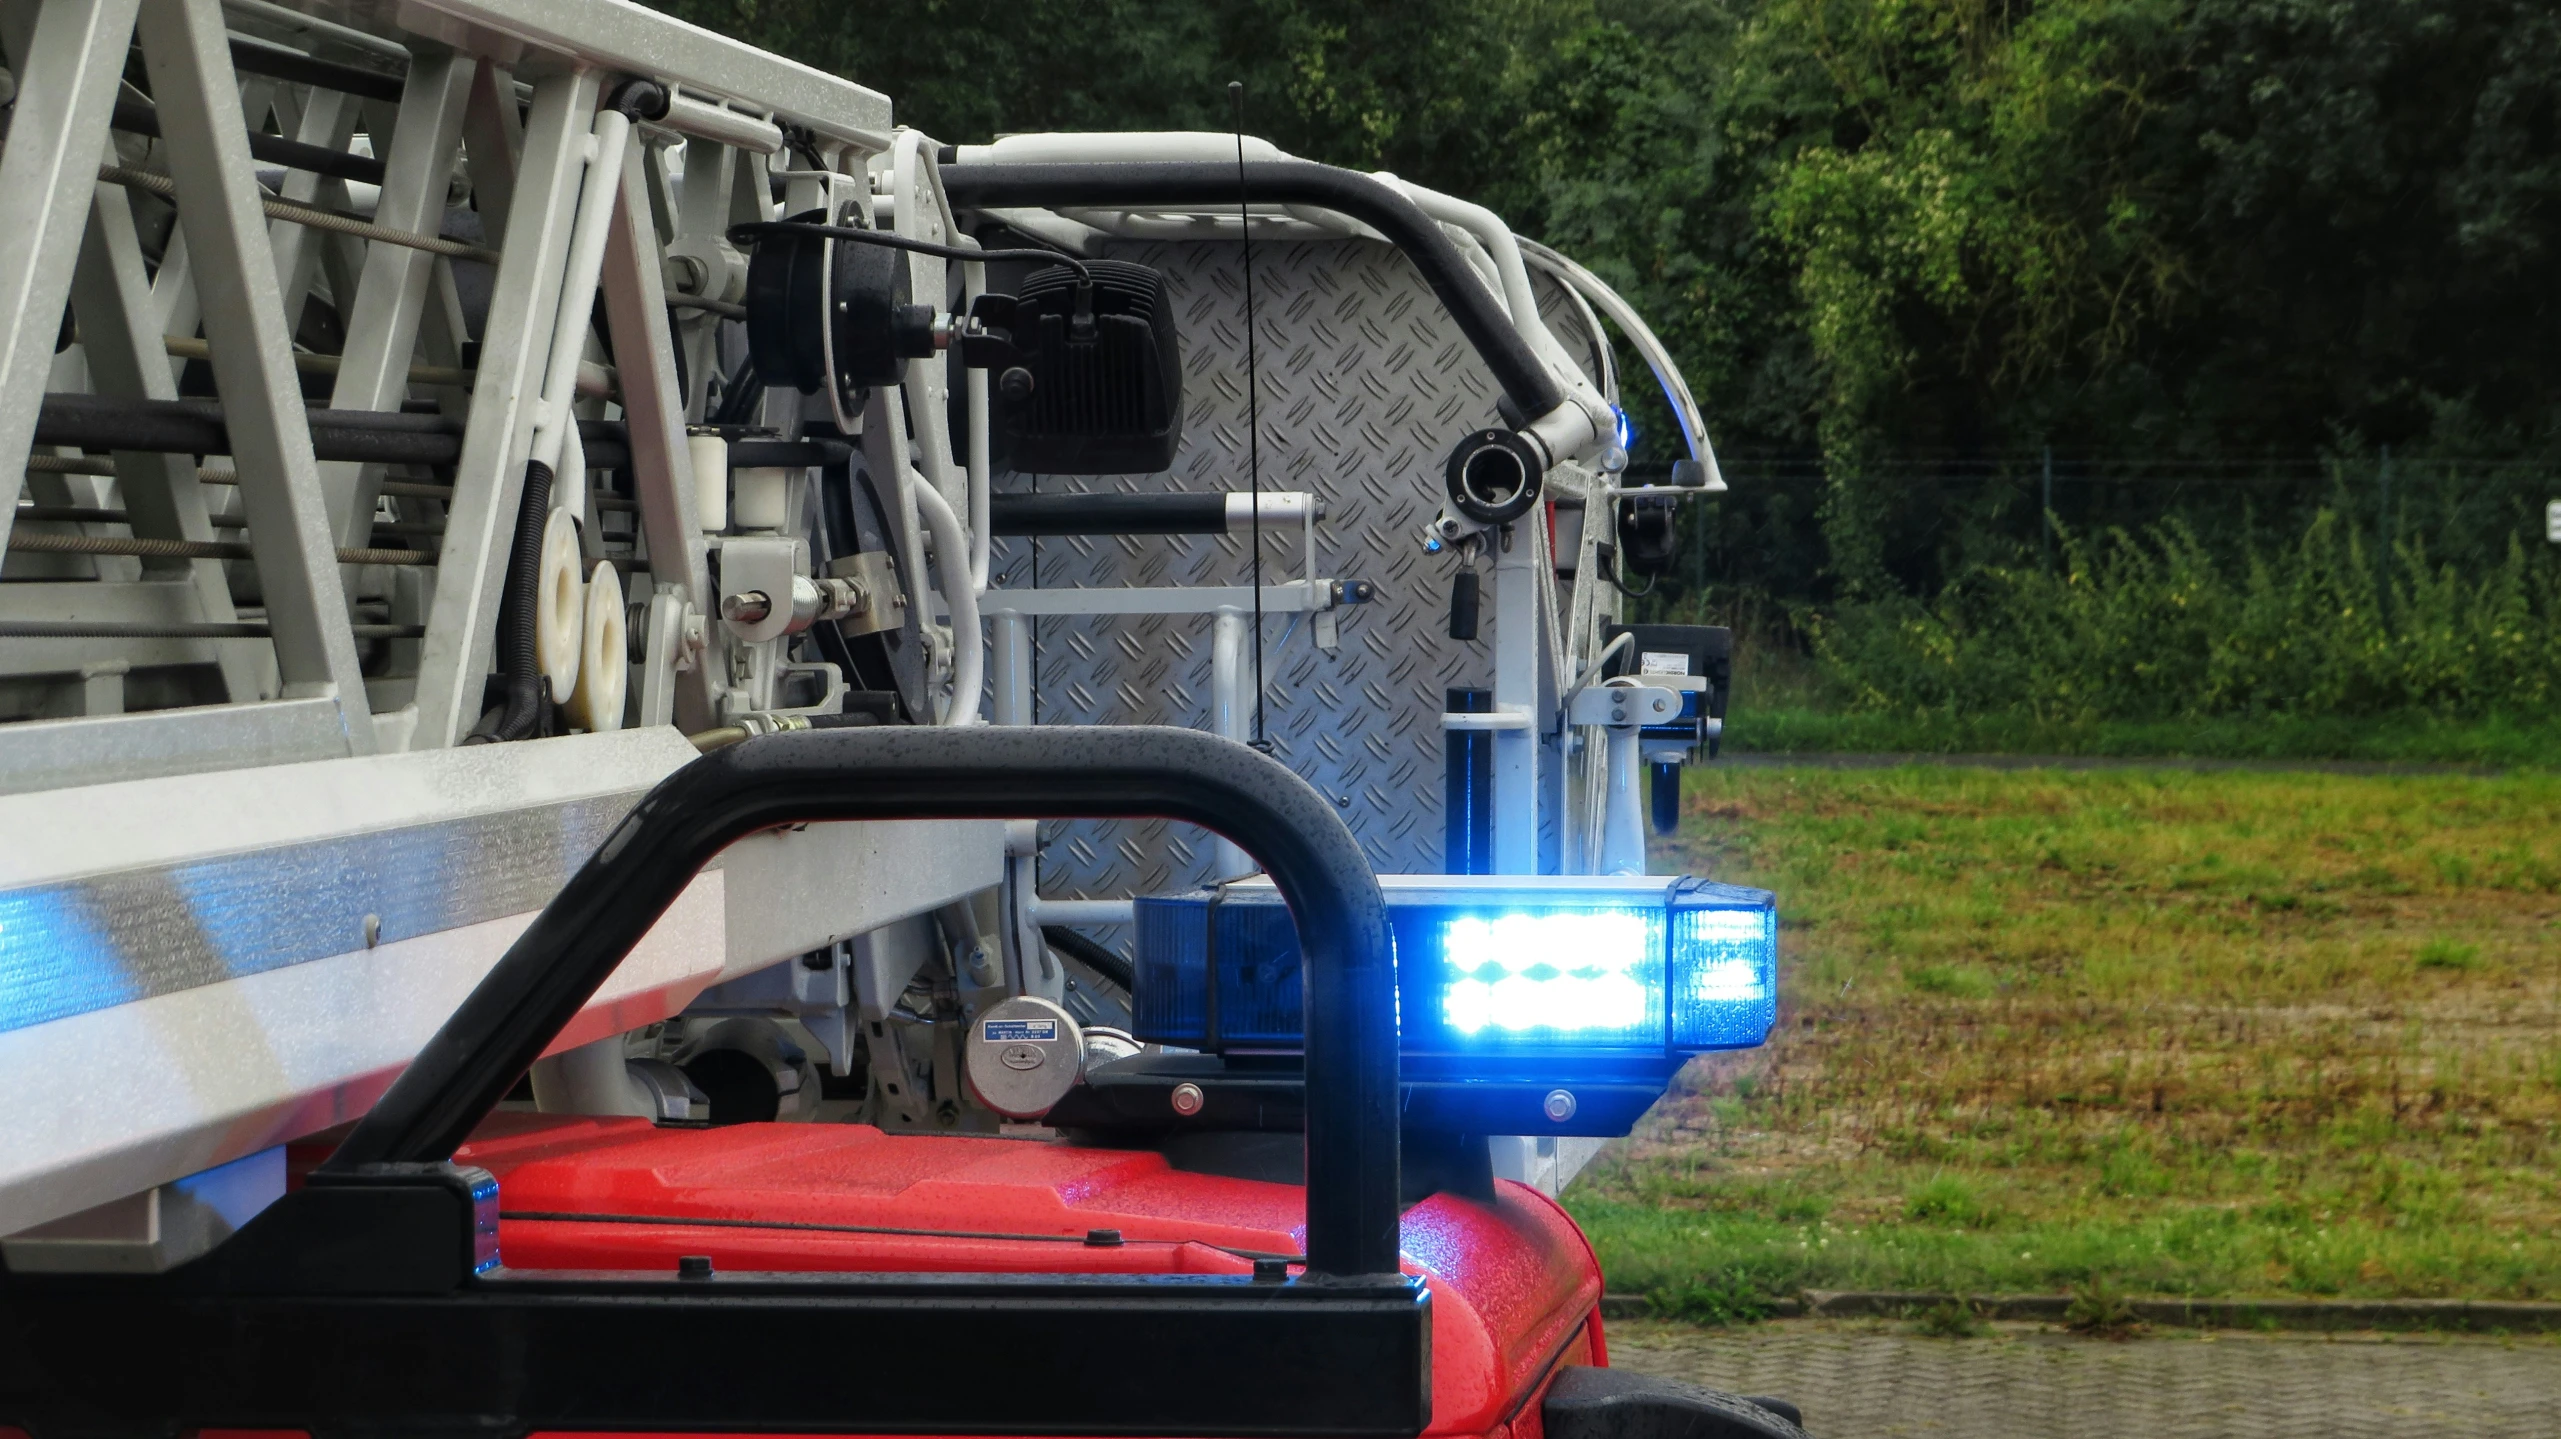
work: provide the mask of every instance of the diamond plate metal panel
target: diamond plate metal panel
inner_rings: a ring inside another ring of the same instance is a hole
[[[1343,611],[1340,647],[1321,652],[1304,622],[1265,620],[1266,729],[1276,755],[1334,800],[1380,872],[1437,872],[1442,868],[1441,711],[1446,687],[1491,682],[1488,643],[1452,641],[1445,633],[1449,562],[1420,554],[1413,537],[1442,501],[1441,465],[1459,433],[1496,423],[1494,382],[1418,273],[1392,248],[1369,242],[1260,243],[1254,248],[1262,486],[1316,492],[1327,508],[1317,533],[1319,575],[1374,582],[1375,602]],[[1186,408],[1184,441],[1170,474],[1114,477],[997,476],[1002,492],[1242,491],[1248,487],[1244,307],[1240,257],[1233,243],[1130,244],[1111,251],[1166,273],[1180,326]],[[1207,617],[1059,617],[1035,621],[1035,716],[1037,723],[1209,725],[1211,618]],[[1242,536],[1137,536],[997,540],[994,583],[1008,587],[1248,584],[1248,544]],[[1197,829],[1160,822],[1076,822],[1045,825],[1041,891],[1052,897],[1108,898],[1196,886],[1209,878],[1212,848]],[[1594,341],[1558,288],[1536,275],[1548,326],[1588,370]],[[1262,549],[1266,583],[1297,577],[1304,561],[1298,527],[1267,529]]]

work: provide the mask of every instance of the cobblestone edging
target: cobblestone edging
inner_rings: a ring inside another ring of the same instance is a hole
[[[2182,1299],[2133,1297],[2127,1303],[2133,1317],[2153,1326],[2220,1329],[2274,1328],[2291,1330],[2410,1329],[2533,1332],[2561,1330],[2561,1303],[2457,1300]],[[1771,1308],[1775,1317],[1911,1317],[1958,1302],[1986,1321],[2063,1322],[2073,1299],[2067,1295],[1971,1295],[1894,1291],[1806,1291],[1798,1298],[1777,1300]],[[1651,1298],[1640,1295],[1605,1295],[1601,1309],[1606,1318],[1642,1318],[1654,1315]]]

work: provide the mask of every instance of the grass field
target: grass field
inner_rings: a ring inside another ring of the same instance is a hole
[[[1617,1290],[1654,1293],[1659,1307],[1701,1318],[1747,1317],[1798,1288],[2050,1291],[2099,1286],[2135,1294],[2561,1297],[2561,777],[1909,769],[1693,771],[1686,823],[1662,863],[1777,890],[1784,919],[1781,1027],[1765,1050],[1699,1060],[1635,1136],[1614,1146],[1568,1194]]]

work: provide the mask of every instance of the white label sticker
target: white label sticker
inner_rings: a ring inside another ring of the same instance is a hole
[[[1036,1041],[1055,1041],[1057,1037],[1057,1021],[1050,1019],[1010,1020],[989,1019],[982,1023],[982,1040],[988,1043],[1014,1043]]]
[[[1641,654],[1640,673],[1647,675],[1688,675],[1690,671],[1690,658],[1688,653],[1647,651]]]

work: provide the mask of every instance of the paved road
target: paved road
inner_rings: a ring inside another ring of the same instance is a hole
[[[1883,1322],[1785,1321],[1724,1331],[1622,1321],[1608,1327],[1612,1364],[1737,1392],[1775,1395],[1799,1403],[1814,1439],[1901,1439],[1905,1436],[1997,1436],[2007,1439],[2403,1439],[2456,1435],[2466,1439],[2550,1439],[2561,1434],[2561,1344],[2546,1338],[2348,1337],[2236,1335],[2153,1337],[2111,1343],[2015,1325],[1978,1340],[1935,1339]]]

